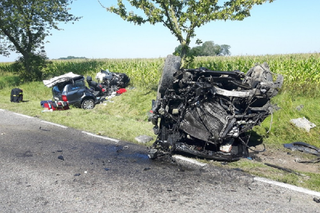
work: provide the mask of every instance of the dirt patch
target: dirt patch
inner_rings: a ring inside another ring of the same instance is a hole
[[[320,175],[320,163],[302,163],[299,161],[308,161],[312,160],[317,159],[317,156],[300,152],[298,151],[292,151],[288,149],[284,149],[266,148],[266,150],[265,151],[258,154],[254,154],[254,159],[255,159],[262,162],[262,163],[274,165],[282,168],[292,170],[298,172],[304,172],[319,173]]]

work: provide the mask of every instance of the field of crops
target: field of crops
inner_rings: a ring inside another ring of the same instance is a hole
[[[246,72],[256,64],[260,64],[264,62],[268,63],[272,72],[282,74],[285,79],[285,88],[290,90],[301,91],[301,94],[308,94],[313,92],[319,88],[320,82],[320,53],[315,53],[311,54],[299,54],[277,55],[251,56],[211,57],[197,57],[194,62],[190,65],[190,68],[205,67],[212,70],[230,71],[235,70]],[[148,87],[146,88],[156,87],[161,75],[161,69],[164,62],[165,58],[157,58],[155,59],[92,59],[72,60],[68,61],[64,60],[54,60],[49,62],[43,73],[43,79],[48,79],[54,76],[60,75],[68,72],[72,72],[78,74],[95,76],[101,69],[107,69],[113,72],[117,72],[126,73],[131,79],[132,86],[139,87]],[[3,88],[8,82],[10,85],[19,83],[14,69],[11,63],[0,63],[0,74],[5,77],[0,84],[0,88]]]
[[[319,52],[314,54],[302,54],[280,55],[252,56],[231,57],[197,58],[195,62],[195,66],[198,67],[202,66],[207,67],[214,70],[239,70],[245,72],[247,71],[256,64],[260,64],[267,61],[271,71],[275,73],[282,74],[285,79],[285,84],[286,88],[290,89],[297,88],[303,88],[307,83],[310,91],[302,91],[302,93],[309,92],[314,89],[319,87],[320,81],[320,56]]]

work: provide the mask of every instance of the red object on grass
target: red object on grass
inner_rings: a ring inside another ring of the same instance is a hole
[[[115,93],[120,94],[121,94],[127,91],[125,88],[121,88]]]
[[[69,109],[69,105],[68,102],[54,101],[43,101],[43,107],[48,109],[49,110],[65,110]]]

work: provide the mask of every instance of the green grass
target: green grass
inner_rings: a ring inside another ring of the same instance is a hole
[[[35,82],[18,86],[23,89],[25,102],[21,103],[10,103],[10,96],[11,88],[5,88],[0,91],[0,108],[6,109],[56,123],[77,129],[86,131],[101,135],[105,135],[111,137],[126,141],[135,142],[134,138],[140,135],[146,135],[154,137],[151,123],[147,122],[147,113],[151,108],[151,100],[155,94],[155,92],[146,94],[143,90],[138,88],[128,89],[128,91],[120,96],[116,96],[109,102],[105,102],[96,106],[93,110],[85,110],[73,107],[69,110],[62,111],[44,112],[40,104],[40,100],[51,100],[51,90],[45,87],[42,82]]]
[[[40,104],[40,100],[48,100],[52,98],[51,89],[44,86],[43,82],[33,82],[20,84],[18,74],[13,71],[8,63],[0,63],[0,108],[28,115],[74,128],[130,142],[136,143],[135,138],[140,135],[146,135],[151,136],[155,139],[152,129],[153,125],[147,121],[147,114],[151,107],[151,102],[156,96],[156,88],[161,75],[161,70],[164,62],[164,58],[156,59],[129,59],[125,60],[117,59],[93,60],[53,61],[49,64],[45,73],[46,79],[53,76],[70,72],[94,77],[100,69],[108,69],[112,72],[119,72],[126,73],[131,79],[131,83],[126,93],[113,98],[111,102],[98,105],[92,110],[85,110],[74,108],[65,111],[43,112]],[[273,72],[282,74],[285,78],[285,82],[280,94],[272,100],[280,109],[267,118],[261,125],[254,128],[253,133],[253,138],[261,140],[270,148],[283,149],[283,144],[298,141],[302,141],[320,147],[320,59],[320,54],[295,54],[293,55],[256,56],[228,57],[200,57],[195,60],[192,67],[206,67],[213,70],[238,70],[246,72],[257,63],[267,62]],[[227,166],[231,168],[240,168],[249,173],[301,186],[320,191],[319,172],[315,174],[309,173],[304,175],[309,179],[291,174],[287,174],[268,167],[258,162],[244,159]],[[317,125],[309,133],[296,127],[290,123],[290,119],[305,117]],[[10,102],[10,90],[15,87],[23,88],[25,100],[29,101],[17,104]],[[145,145],[150,146],[152,142]]]

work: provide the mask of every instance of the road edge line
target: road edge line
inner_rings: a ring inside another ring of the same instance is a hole
[[[33,118],[33,117],[26,115],[18,113],[13,112],[13,114],[27,118]]]
[[[273,185],[279,186],[284,188],[299,192],[315,196],[320,197],[320,192],[315,191],[300,187],[284,183],[271,180],[266,178],[260,177],[254,177],[254,180],[257,181],[270,184]]]
[[[87,134],[87,135],[99,138],[106,140],[112,141],[116,143],[118,143],[120,140],[112,138],[111,138],[104,136],[97,135],[89,132],[83,131],[82,132],[82,133]]]
[[[53,125],[56,126],[66,129],[69,127],[58,124],[46,121],[40,119],[41,121],[40,122]]]

